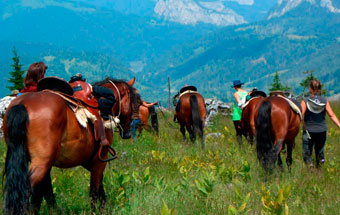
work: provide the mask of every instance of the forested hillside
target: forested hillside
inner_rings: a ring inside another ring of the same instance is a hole
[[[148,68],[148,77],[152,80],[161,80],[165,89],[168,74],[173,81],[174,87],[178,89],[185,84],[196,85],[205,95],[210,96],[214,95],[226,99],[230,99],[230,84],[232,79],[239,78],[247,82],[246,87],[257,87],[264,90],[269,88],[274,72],[278,71],[283,83],[293,87],[296,93],[302,92],[299,84],[305,77],[303,73],[307,70],[314,70],[316,77],[320,78],[331,95],[340,92],[340,87],[336,83],[340,78],[339,74],[340,68],[340,34],[338,30],[340,25],[340,14],[330,12],[324,8],[307,3],[302,4],[280,17],[246,25],[229,27],[208,35],[198,41],[176,48],[165,55]]]

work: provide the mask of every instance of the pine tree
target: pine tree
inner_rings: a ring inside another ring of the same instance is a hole
[[[310,81],[315,80],[313,79],[317,79],[313,74],[314,70],[310,70],[309,72],[307,69],[307,71],[303,73],[305,74],[309,74],[301,83],[300,81],[300,86],[304,88],[303,89],[302,96],[306,96],[304,95],[308,94],[308,92]],[[321,91],[322,95],[327,95],[327,92],[329,92],[325,89],[323,89],[323,84],[321,84],[321,89],[322,89]],[[306,90],[307,88],[307,92],[305,92]]]
[[[281,80],[280,79],[279,74],[280,73],[276,72],[273,79],[272,83],[270,84],[271,88],[269,88],[270,93],[272,91],[290,91],[292,88],[288,86],[288,84],[285,85],[281,84]]]
[[[276,72],[273,79],[272,83],[270,84],[271,88],[269,88],[270,93],[272,91],[282,90],[283,86],[281,83],[280,79],[279,74],[280,73]]]
[[[23,74],[26,72],[23,70],[21,70],[22,65],[19,62],[20,60],[15,48],[13,48],[13,51],[14,57],[12,58],[14,62],[15,63],[11,65],[14,69],[15,70],[10,72],[11,77],[8,81],[14,85],[10,86],[7,86],[5,87],[11,90],[19,90],[19,91],[24,88],[24,79]]]

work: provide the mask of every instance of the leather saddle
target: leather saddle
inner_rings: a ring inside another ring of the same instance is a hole
[[[64,99],[69,105],[76,108],[71,108],[75,113],[79,107],[86,108],[89,112],[95,116],[97,120],[93,123],[95,128],[94,130],[94,134],[96,141],[100,140],[101,144],[99,146],[98,153],[99,159],[103,162],[107,162],[112,160],[117,159],[116,152],[107,141],[103,144],[103,136],[105,136],[105,133],[100,114],[99,109],[99,105],[97,100],[92,94],[92,89],[91,85],[85,82],[81,81],[75,81],[70,84],[65,80],[61,78],[51,76],[53,77],[47,77],[39,81],[37,87],[37,91],[49,91],[58,95]],[[101,153],[104,146],[112,156],[111,158],[105,159],[102,158]]]
[[[99,107],[97,99],[92,95],[92,91],[91,87],[88,83],[80,81],[76,81],[70,84],[65,80],[61,78],[53,76],[49,76],[51,77],[46,77],[40,80],[37,85],[37,91],[41,91],[46,90],[54,91],[66,98],[68,102],[74,105],[81,105],[85,107],[93,114],[100,117],[99,114]]]

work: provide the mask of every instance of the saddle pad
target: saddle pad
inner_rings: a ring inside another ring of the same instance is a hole
[[[186,90],[188,91],[185,91],[179,95],[179,99],[180,98],[184,95],[190,93],[194,93],[198,94],[198,92],[190,90]]]
[[[79,106],[77,107],[70,103],[67,103],[68,105],[75,114],[76,118],[80,125],[84,127],[85,128],[87,128],[87,124],[88,120],[88,118],[93,125],[96,120],[96,116],[91,113],[84,107]]]
[[[293,111],[297,113],[300,117],[301,121],[302,120],[302,116],[301,109],[292,101],[287,98],[283,97],[285,96],[278,95],[278,97],[280,97],[286,100],[289,104]]]
[[[44,91],[47,91],[55,94],[59,96],[67,102],[67,104],[70,108],[75,114],[76,118],[80,125],[84,127],[84,128],[88,128],[87,127],[88,118],[93,124],[96,119],[97,119],[95,115],[90,112],[86,107],[76,102],[74,98],[69,98],[69,96],[67,95],[62,94],[62,93],[50,90],[45,89]]]
[[[245,103],[241,106],[243,110],[247,105],[248,105],[250,101],[256,98],[259,98],[257,97],[253,97],[247,101],[245,102],[247,103]]]

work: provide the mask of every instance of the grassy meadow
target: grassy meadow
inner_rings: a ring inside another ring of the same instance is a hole
[[[114,139],[114,146],[118,153],[119,159],[109,163],[104,173],[104,186],[107,196],[107,202],[101,214],[158,214],[162,215],[179,214],[185,215],[198,214],[340,214],[340,134],[336,129],[334,124],[327,118],[329,127],[328,139],[325,148],[325,165],[319,169],[309,169],[304,165],[302,157],[301,132],[296,139],[296,146],[293,152],[293,159],[292,171],[288,172],[285,162],[285,151],[281,155],[284,162],[284,172],[276,171],[269,179],[265,180],[265,175],[257,160],[255,149],[255,145],[251,146],[245,141],[243,145],[239,146],[236,140],[234,128],[230,116],[217,115],[212,126],[206,128],[205,133],[222,133],[217,137],[208,137],[206,141],[206,147],[203,151],[198,143],[184,142],[178,125],[173,123],[171,113],[166,113],[166,118],[158,114],[160,125],[160,134],[157,139],[153,133],[144,131],[135,143],[130,140],[122,140],[116,135]],[[64,214],[90,214],[90,200],[89,196],[90,174],[81,167],[69,169],[61,169],[53,168],[52,173],[52,183],[58,206]],[[0,167],[2,172],[5,159],[5,144],[2,139],[0,150]],[[44,200],[40,213],[48,214],[48,208]],[[332,104],[335,112],[340,117],[340,104]]]

